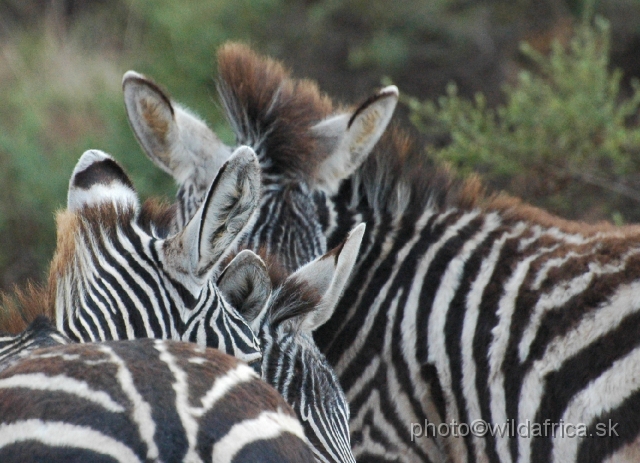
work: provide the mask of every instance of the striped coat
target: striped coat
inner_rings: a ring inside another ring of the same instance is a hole
[[[38,338],[49,346],[32,349],[18,359],[0,358],[0,460],[7,463],[93,461],[144,462],[197,462],[314,461],[302,428],[291,409],[274,389],[263,382],[249,366],[214,349],[202,348],[194,344],[152,339],[78,344],[54,344],[61,337],[46,320],[38,319],[13,344],[14,351],[24,338]],[[6,348],[11,342],[6,336],[0,339],[0,349]]]
[[[259,169],[253,153],[241,150],[225,164],[220,174],[212,181],[206,197],[193,218],[181,232],[170,235],[168,224],[173,216],[172,209],[148,202],[141,207],[133,185],[122,169],[108,154],[95,150],[85,152],[78,162],[70,181],[67,210],[57,216],[58,240],[56,251],[50,267],[48,300],[46,304],[60,331],[77,341],[97,341],[146,337],[193,341],[202,346],[214,347],[241,359],[259,364],[260,356],[258,341],[246,322],[220,294],[213,282],[220,262],[232,251],[246,224],[251,220],[259,199]]]
[[[640,228],[567,222],[505,196],[486,196],[475,178],[456,182],[446,171],[433,165],[400,129],[390,129],[374,149],[370,149],[385,126],[398,94],[387,88],[353,111],[332,110],[323,99],[282,91],[298,88],[278,66],[243,49],[222,49],[222,94],[240,141],[253,144],[273,189],[281,172],[281,185],[302,184],[297,189],[308,192],[305,206],[308,235],[314,219],[329,247],[337,245],[357,222],[366,221],[367,230],[356,266],[334,316],[314,334],[317,343],[336,370],[351,406],[352,445],[359,461],[637,461],[640,424],[634,417],[639,402],[637,325]],[[276,144],[284,138],[272,121],[292,121],[290,108],[302,103],[309,105],[306,131],[294,124],[294,135],[312,140],[295,153]],[[297,236],[309,250],[317,236]],[[268,246],[273,235],[260,234],[256,244]],[[270,224],[269,215],[257,220]]]
[[[164,224],[144,206],[139,213],[128,179],[113,159],[101,152],[91,151],[82,156],[72,177],[69,196],[70,210],[58,221],[66,226],[59,229],[59,245],[52,266],[49,293],[57,294],[58,322],[68,316],[74,334],[85,328],[99,340],[111,334],[132,338],[150,336],[165,338],[168,331],[147,331],[153,319],[159,328],[174,327],[180,339],[207,345],[212,339],[226,347],[234,334],[226,324],[209,305],[209,294],[248,328],[260,347],[256,369],[263,372],[263,378],[285,396],[299,417],[317,460],[328,462],[353,462],[348,427],[349,409],[336,377],[311,338],[311,331],[331,316],[355,260],[364,229],[361,225],[337,248],[290,275],[283,269],[274,288],[264,263],[250,250],[228,257],[229,262],[214,285],[213,272],[206,269],[201,283],[204,287],[194,308],[183,307],[173,293],[189,301],[175,286],[193,272],[192,256],[179,247],[175,250],[176,238],[157,238]],[[232,182],[224,181],[242,153],[238,153],[224,165],[230,167],[218,176],[207,199],[194,220],[198,234],[206,243],[196,243],[201,256],[239,225],[232,220],[219,221],[216,217],[242,213],[227,191],[218,199],[220,189],[228,182],[233,193],[244,178],[240,167],[251,171],[251,165],[240,163]],[[46,312],[50,301],[42,292],[33,291],[19,297],[30,314]],[[191,224],[174,234],[188,245]],[[175,310],[163,311],[168,298]],[[231,251],[223,248],[222,257]]]

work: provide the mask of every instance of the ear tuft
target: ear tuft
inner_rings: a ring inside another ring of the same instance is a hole
[[[70,211],[76,211],[85,206],[91,206],[103,203],[111,203],[125,207],[132,207],[137,210],[139,206],[138,198],[132,183],[120,165],[110,155],[98,150],[87,150],[81,157],[75,167],[70,180],[69,185],[67,206]]]

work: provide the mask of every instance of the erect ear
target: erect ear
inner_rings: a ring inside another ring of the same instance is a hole
[[[254,333],[258,332],[260,323],[265,314],[267,308],[266,304],[271,294],[272,286],[264,261],[257,255],[249,250],[243,250],[235,257],[223,271],[218,280],[217,285],[223,295],[249,323]]]
[[[315,180],[318,186],[325,189],[330,193],[337,192],[340,181],[352,174],[365,160],[385,130],[394,112],[399,96],[397,87],[389,85],[368,99],[351,114],[343,114],[331,117],[315,125],[312,129],[319,138],[323,140],[329,155],[319,166],[315,176]]]
[[[326,254],[305,265],[289,277],[295,279],[316,289],[321,296],[321,301],[316,310],[305,315],[300,326],[302,330],[313,331],[325,323],[331,316],[348,281],[356,261],[366,225],[362,223],[352,230],[344,242]]]
[[[222,167],[210,187],[204,200],[193,217],[181,232],[165,241],[163,245],[164,258],[178,273],[186,273],[198,279],[204,279],[214,271],[216,263],[233,250],[243,231],[252,218],[260,200],[260,170],[257,157],[250,147],[240,147]]]
[[[146,154],[154,163],[173,177],[180,186],[188,181],[203,187],[202,195],[221,166],[231,156],[231,150],[208,128],[206,124],[188,110],[177,104],[151,80],[133,71],[127,71],[123,77],[124,101],[129,121],[134,133]]]
[[[132,183],[120,165],[110,155],[98,150],[89,150],[83,153],[75,167],[69,182],[67,208],[71,211],[76,211],[85,206],[91,206],[103,203],[112,203],[117,206],[138,209],[139,204],[137,195]]]

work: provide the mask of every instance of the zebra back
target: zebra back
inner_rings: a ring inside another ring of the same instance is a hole
[[[32,349],[23,343],[23,338],[48,339],[47,345],[64,339],[63,335],[52,336],[53,327],[42,320],[38,320],[14,340],[14,348],[30,350],[12,361],[0,359],[0,458],[2,462],[70,461],[182,461],[197,462],[314,461],[302,428],[291,409],[275,390],[263,382],[249,366],[214,349],[202,348],[194,344],[152,339],[61,345]]]

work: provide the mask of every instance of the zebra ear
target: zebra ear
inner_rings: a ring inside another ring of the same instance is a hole
[[[257,157],[250,147],[240,147],[222,167],[212,183],[204,200],[193,217],[181,232],[165,241],[163,248],[167,262],[173,262],[176,269],[183,268],[183,261],[191,265],[183,271],[199,279],[207,277],[213,270],[216,263],[233,250],[242,233],[252,218],[260,200],[260,170]]]
[[[264,261],[257,255],[249,250],[243,250],[235,257],[223,271],[218,280],[217,285],[223,295],[249,323],[254,333],[258,333],[260,323],[266,312],[266,305],[272,290],[272,285]]]
[[[138,198],[132,183],[120,165],[110,155],[98,150],[87,150],[80,158],[73,171],[69,184],[67,203],[68,210],[76,211],[85,206],[92,206],[104,203],[113,203],[114,205],[137,210],[139,206]]]
[[[147,156],[159,167],[171,175],[181,187],[186,183],[194,183],[201,191],[201,197],[206,192],[207,188],[221,166],[231,156],[231,150],[208,128],[206,124],[186,109],[177,104],[151,80],[133,71],[127,71],[123,77],[123,89],[125,106],[130,124],[134,133]]]
[[[318,309],[304,316],[300,326],[302,330],[313,331],[325,323],[332,315],[345,287],[356,261],[366,225],[362,223],[351,231],[344,242],[326,254],[305,265],[289,277],[309,285],[321,294],[321,299]]]
[[[368,99],[351,114],[343,114],[331,117],[315,125],[312,129],[320,139],[324,141],[327,150],[330,154],[322,162],[316,171],[315,180],[318,186],[325,189],[330,193],[337,192],[340,181],[352,174],[365,160],[385,130],[394,112],[399,96],[397,86],[388,86],[383,89]]]

